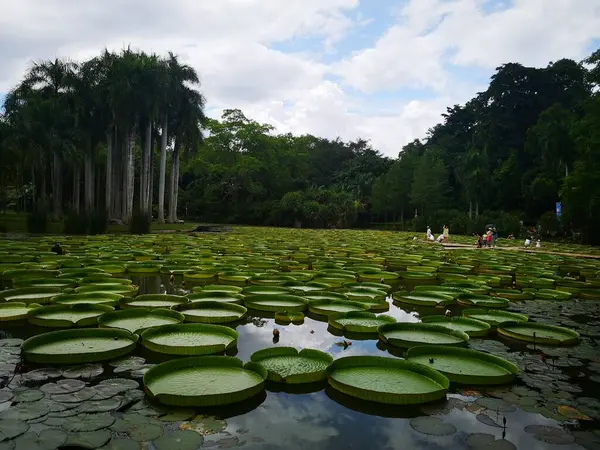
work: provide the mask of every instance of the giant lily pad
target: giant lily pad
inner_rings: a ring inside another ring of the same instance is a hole
[[[455,300],[453,296],[427,291],[415,291],[410,293],[399,291],[392,294],[392,298],[396,301],[403,303],[419,306],[446,306],[455,303]]]
[[[459,305],[468,306],[474,306],[480,308],[508,308],[509,304],[509,300],[505,298],[499,297],[494,297],[486,295],[470,294],[460,294],[457,300]]]
[[[159,364],[148,371],[144,376],[144,387],[147,394],[153,399],[163,404],[177,406],[207,406],[224,405],[238,402],[251,398],[264,390],[264,382],[267,377],[267,370],[258,364],[251,362],[244,365],[239,359],[225,356],[207,356],[178,359]]]
[[[469,308],[462,312],[463,316],[485,322],[493,327],[497,327],[505,322],[518,321],[526,322],[528,320],[528,316],[522,314],[499,310],[476,308]]]
[[[136,346],[137,336],[123,330],[109,329],[79,329],[75,330],[67,330],[55,331],[38,335],[27,339],[22,346],[22,353],[25,360],[36,363],[69,364],[76,364],[108,360],[125,355],[134,350]]]
[[[51,300],[53,303],[63,305],[86,304],[100,304],[110,306],[114,306],[118,304],[119,300],[123,298],[121,294],[98,292],[92,292],[88,293],[79,293],[63,294],[55,296]]]
[[[360,302],[329,300],[313,300],[308,302],[309,311],[314,314],[323,316],[327,316],[354,311],[365,311],[369,309],[368,305]]]
[[[50,302],[52,297],[56,296],[61,291],[60,288],[54,287],[28,287],[24,288],[12,289],[0,291],[0,301],[30,303],[42,304]]]
[[[226,303],[241,304],[244,297],[243,295],[233,292],[222,292],[216,291],[210,290],[212,291],[202,291],[195,293],[189,294],[185,297],[192,303],[201,302],[217,302]]]
[[[299,352],[294,347],[276,347],[261,350],[252,354],[251,361],[258,363],[266,369],[268,373],[268,379],[273,382],[294,384],[318,382],[327,378],[326,370],[333,361],[331,356],[321,351],[312,349],[304,349]]]
[[[336,359],[328,370],[328,381],[333,388],[347,395],[369,401],[391,404],[416,404],[429,402],[444,398],[449,387],[449,380],[439,372],[424,365],[402,360],[375,356],[352,356]]]
[[[113,284],[109,285],[103,283],[98,285],[94,284],[86,285],[78,287],[75,290],[76,293],[89,293],[93,292],[98,293],[107,293],[120,294],[124,296],[133,296],[137,294],[139,287],[135,285],[125,285],[118,283]]]
[[[99,316],[114,310],[111,306],[87,304],[78,304],[70,305],[59,305],[45,306],[32,310],[28,316],[28,321],[33,324],[44,327],[60,328],[81,327],[95,325]]]
[[[13,286],[16,288],[32,287],[43,288],[49,287],[54,288],[58,288],[62,289],[70,287],[74,287],[78,284],[76,279],[60,278],[21,278],[13,281]]]
[[[274,312],[280,311],[303,312],[307,306],[304,298],[292,295],[249,295],[244,298],[244,305],[248,308],[261,311]]]
[[[120,307],[124,309],[129,308],[173,308],[177,306],[189,302],[185,297],[177,295],[161,294],[143,294],[137,296],[134,298],[123,298],[120,302]]]
[[[434,324],[418,323],[404,323],[398,323],[386,324],[379,327],[378,331],[381,340],[391,345],[405,348],[420,345],[426,345],[430,344],[441,345],[465,345],[470,338],[467,334],[459,330],[451,329]]]
[[[487,353],[469,349],[457,348],[452,348],[445,346],[418,346],[408,350],[406,358],[410,361],[427,365],[446,375],[451,382],[477,385],[504,384],[513,380],[519,372],[518,367],[507,361]]]
[[[12,321],[26,319],[28,313],[40,307],[40,305],[33,303],[29,304],[21,302],[8,302],[6,303],[0,303],[0,322]]]
[[[100,327],[113,328],[119,328],[127,330],[133,333],[138,333],[148,328],[171,324],[175,324],[183,322],[184,318],[183,314],[172,310],[161,308],[154,309],[142,308],[134,308],[119,311],[109,312],[98,317],[97,321]]]
[[[246,314],[247,309],[240,305],[231,303],[202,301],[203,302],[195,302],[181,305],[177,308],[184,315],[186,322],[215,323],[222,323],[233,322],[242,318]]]
[[[177,355],[204,355],[222,352],[237,345],[238,332],[226,326],[203,324],[177,324],[175,325],[166,325],[146,330],[141,333],[142,345],[151,350],[156,352]]]
[[[540,344],[551,345],[573,345],[578,343],[580,337],[578,332],[562,327],[538,323],[528,322],[505,322],[498,327],[498,333],[511,338]]]
[[[370,312],[356,311],[352,311],[346,313],[330,316],[328,322],[331,327],[347,332],[356,333],[377,333],[378,327],[381,325],[388,323],[395,323],[396,319],[390,316],[382,315],[377,316],[376,314]]]
[[[485,336],[491,331],[491,326],[486,322],[480,320],[463,317],[454,317],[448,318],[441,315],[433,315],[429,316],[424,316],[420,318],[423,323],[428,323],[446,327],[447,328],[462,331],[466,333],[471,337],[480,337]]]

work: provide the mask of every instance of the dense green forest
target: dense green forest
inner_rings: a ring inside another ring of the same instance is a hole
[[[377,223],[394,223],[398,229],[422,231],[428,224],[436,230],[446,223],[456,233],[481,232],[487,223],[496,223],[502,234],[519,233],[523,226],[538,226],[538,232],[548,236],[579,236],[588,243],[600,244],[600,234],[594,229],[600,218],[600,49],[581,63],[566,59],[551,63],[545,68],[532,68],[512,63],[500,66],[492,76],[489,87],[464,105],[449,107],[441,123],[430,129],[426,137],[399,148],[397,159],[386,158],[365,140],[349,142],[306,135],[277,134],[271,126],[248,119],[240,110],[225,110],[220,120],[206,118],[197,73],[171,54],[166,58],[124,50],[120,55],[107,52],[87,62],[52,61],[35,64],[7,97],[0,125],[2,207],[28,211],[45,211],[58,219],[65,214],[102,211],[107,218],[128,222],[137,214],[174,222],[181,216],[209,222],[314,227],[365,227]],[[563,216],[557,220],[555,203],[561,200]]]

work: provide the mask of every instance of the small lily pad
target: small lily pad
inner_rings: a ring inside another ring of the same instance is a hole
[[[11,400],[14,396],[14,395],[10,390],[4,389],[0,389],[0,404]]]
[[[127,438],[142,442],[148,441],[160,438],[164,432],[164,428],[160,422],[145,416],[138,414],[124,414],[121,418],[116,421],[112,427],[119,437]]]
[[[67,439],[67,435],[64,431],[57,429],[43,429],[39,434],[34,432],[28,432],[18,437],[15,441],[15,450],[53,450],[65,443]]]
[[[482,412],[476,415],[477,422],[478,421],[486,425],[498,428],[502,428],[502,425],[497,422],[496,420],[491,417],[485,412]]]
[[[145,359],[141,357],[135,356],[128,356],[130,357],[126,357],[120,358],[110,362],[109,364],[114,367],[127,366],[137,366],[141,365],[145,363]]]
[[[5,421],[10,421],[14,420],[19,421],[28,421],[36,419],[46,415],[49,412],[48,407],[42,404],[38,404],[39,402],[33,403],[23,403],[9,409],[0,412],[0,422]]]
[[[29,381],[45,381],[51,379],[60,378],[62,375],[62,370],[54,368],[42,368],[40,369],[36,369],[22,374],[24,380]]]
[[[121,393],[125,392],[132,389],[139,389],[139,382],[130,379],[120,378],[115,378],[113,379],[109,379],[101,381],[97,386],[111,386],[119,388]]]
[[[23,339],[15,338],[6,338],[4,339],[0,339],[0,347],[20,347],[24,341]]]
[[[499,412],[512,412],[516,411],[516,407],[507,403],[504,400],[486,397],[481,397],[476,400],[475,403],[488,409],[492,411]]]
[[[504,439],[496,440],[494,435],[489,434],[485,433],[472,433],[467,436],[466,443],[470,450],[516,450],[517,447],[509,441]]]
[[[89,400],[96,395],[96,390],[90,387],[86,387],[79,391],[67,394],[63,394],[53,395],[50,399],[63,403],[77,403]]]
[[[423,434],[434,436],[447,436],[456,433],[457,430],[455,426],[451,424],[443,422],[443,420],[437,417],[423,416],[425,417],[417,417],[410,420],[410,426],[416,431]]]
[[[197,450],[203,443],[203,438],[200,434],[190,431],[177,430],[177,431],[172,432],[165,435],[159,439],[152,441],[157,450]]]
[[[80,378],[85,379],[90,379],[94,377],[102,374],[104,370],[101,364],[85,364],[72,367],[64,370],[63,375],[65,378],[74,379]]]
[[[166,413],[159,416],[158,419],[162,421],[169,422],[177,422],[184,421],[189,419],[195,415],[195,411],[193,409],[181,408],[171,408],[166,411]]]
[[[99,400],[92,400],[84,402],[78,407],[78,411],[82,413],[96,413],[114,411],[120,407],[122,403],[122,398],[116,396],[109,399]]]
[[[25,389],[27,390],[19,391],[15,392],[14,397],[14,402],[25,403],[35,402],[44,398],[45,394],[41,391],[37,389]]]
[[[135,440],[127,439],[114,438],[99,450],[141,450],[142,448],[141,444]]]
[[[71,393],[76,392],[82,389],[86,386],[85,382],[78,380],[65,379],[67,380],[60,380],[55,383],[49,383],[45,384],[40,388],[44,393],[49,394],[67,394]]]
[[[63,425],[63,428],[68,431],[75,432],[83,432],[96,431],[110,427],[115,421],[114,417],[107,413],[102,413],[98,414],[89,414],[79,415],[74,417]]]
[[[72,433],[70,433],[67,438],[66,447],[82,448],[87,449],[98,449],[107,443],[111,438],[111,432],[107,430],[97,430],[99,431]]]
[[[93,398],[93,400],[102,400],[111,398],[123,392],[121,388],[110,384],[99,384],[93,387],[96,393]]]
[[[7,439],[12,439],[28,431],[31,426],[26,422],[19,420],[2,419],[0,422],[0,441]]]
[[[555,427],[543,425],[528,425],[523,429],[528,433],[532,434],[538,441],[556,445],[567,445],[575,442],[575,437],[569,432],[563,429]]]

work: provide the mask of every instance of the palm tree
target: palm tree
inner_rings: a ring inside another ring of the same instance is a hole
[[[168,222],[173,223],[177,222],[177,210],[180,158],[182,149],[185,154],[192,152],[201,143],[203,136],[201,127],[205,123],[207,119],[204,113],[205,100],[200,92],[187,86],[183,85],[180,89],[175,100],[178,108],[174,111],[174,120],[170,128],[174,130],[175,141],[173,148],[171,173],[169,185],[169,209]]]

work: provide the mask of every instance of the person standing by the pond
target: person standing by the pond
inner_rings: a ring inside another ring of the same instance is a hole
[[[449,229],[447,225],[444,225],[443,230],[443,239],[444,243],[448,243],[449,237]]]
[[[493,236],[492,243],[495,248],[496,244],[498,237],[498,233],[496,228],[494,226],[492,229]]]
[[[426,240],[429,241],[434,241],[435,239],[430,227],[428,226],[427,225]]]

